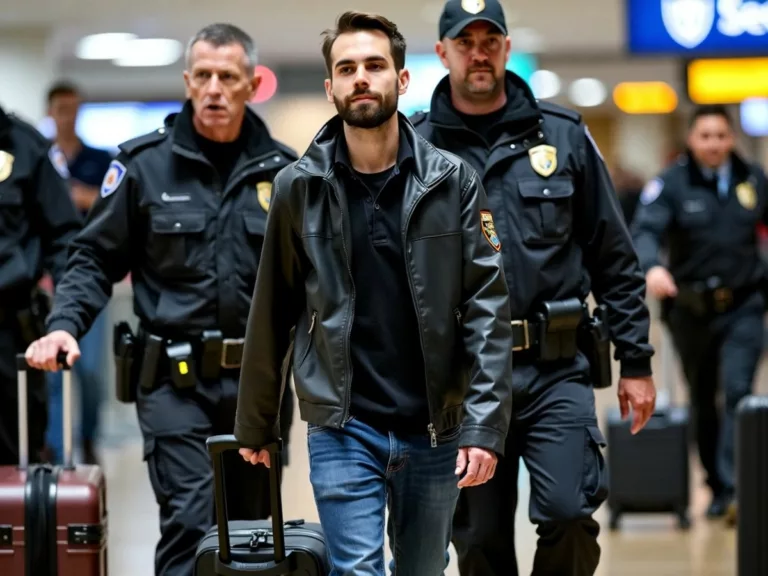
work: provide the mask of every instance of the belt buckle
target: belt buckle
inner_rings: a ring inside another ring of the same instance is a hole
[[[524,319],[525,320],[515,320],[511,321],[511,326],[522,326],[524,335],[524,344],[521,346],[513,346],[511,351],[522,351],[526,350],[530,348],[530,343],[528,325],[528,321]]]
[[[731,289],[726,287],[722,287],[714,290],[713,294],[714,306],[716,311],[723,312],[727,310],[733,303],[733,293]]]
[[[225,369],[233,369],[241,367],[242,357],[242,352],[239,360],[235,363],[229,361],[229,350],[237,346],[243,346],[244,342],[244,338],[225,338],[222,342],[222,349],[220,366]]]

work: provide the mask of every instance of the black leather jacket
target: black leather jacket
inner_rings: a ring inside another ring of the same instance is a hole
[[[313,424],[340,428],[348,421],[352,378],[349,341],[355,304],[355,288],[352,282],[350,232],[345,191],[334,165],[336,144],[343,135],[342,122],[337,116],[322,128],[304,156],[276,176],[262,255],[246,335],[235,430],[236,437],[243,445],[257,448],[275,439],[281,392],[280,364],[289,347],[289,331],[296,324],[293,371],[302,419]],[[493,233],[486,237],[480,222],[488,202],[476,172],[458,157],[436,149],[417,134],[406,118],[399,114],[402,134],[409,139],[415,161],[407,176],[403,199],[402,230],[407,272],[421,330],[430,417],[429,432],[433,439],[445,430],[462,424],[461,446],[479,446],[502,454],[511,416],[511,331],[508,295],[500,252],[492,246]]]

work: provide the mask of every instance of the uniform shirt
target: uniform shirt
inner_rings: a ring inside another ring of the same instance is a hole
[[[68,171],[71,179],[92,187],[99,187],[102,182],[111,162],[112,157],[109,152],[86,145],[83,142],[79,151],[68,163]]]
[[[66,274],[57,291],[47,330],[63,329],[80,338],[110,299],[113,284],[131,273],[136,313],[144,328],[166,338],[191,338],[206,330],[220,329],[226,337],[242,337],[247,321],[263,239],[274,174],[297,158],[293,151],[272,139],[264,123],[248,108],[243,129],[248,131],[230,177],[225,180],[200,150],[194,136],[191,105],[188,101],[179,115],[171,115],[163,128],[121,145],[118,157],[113,161],[82,232],[73,241]]]
[[[645,376],[651,373],[650,358],[654,352],[648,341],[649,313],[644,303],[645,283],[612,183],[602,157],[579,114],[552,104],[536,101],[526,83],[512,72],[507,72],[505,85],[508,102],[498,122],[499,127],[484,137],[467,125],[451,103],[450,84],[447,75],[436,87],[429,112],[415,115],[412,120],[418,131],[436,146],[457,154],[471,163],[481,177],[501,242],[513,318],[530,319],[541,303],[577,297],[585,301],[590,292],[608,307],[611,333],[623,376]]]
[[[740,288],[756,284],[764,276],[764,266],[760,255],[757,236],[757,227],[760,222],[768,222],[768,186],[765,175],[759,167],[747,163],[734,153],[719,175],[711,171],[704,172],[692,158],[691,153],[685,153],[658,177],[650,181],[642,192],[632,227],[634,241],[643,267],[646,271],[660,262],[660,248],[668,248],[668,269],[679,284],[705,282],[717,277],[725,287]]]
[[[66,182],[59,174],[54,164],[55,158],[50,144],[35,128],[0,109],[0,307],[24,306],[28,303],[31,292],[45,271],[50,272],[56,284],[61,279],[66,263],[68,243],[81,227],[81,219],[71,202]]]
[[[343,137],[336,149],[336,163],[344,180],[351,227],[351,258],[352,276],[355,288],[355,311],[350,342],[352,366],[352,388],[350,413],[371,425],[390,430],[417,433],[423,432],[429,422],[424,363],[417,315],[407,275],[402,239],[403,181],[413,159],[413,153],[406,137],[401,133],[397,162],[391,169],[378,174],[362,174],[352,168]]]

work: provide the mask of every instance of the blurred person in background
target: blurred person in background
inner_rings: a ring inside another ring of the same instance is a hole
[[[32,126],[0,108],[0,466],[19,464],[18,380],[15,355],[23,352],[30,343],[44,333],[44,323],[48,310],[48,297],[37,287],[45,271],[50,274],[56,286],[61,280],[66,264],[68,244],[81,227],[81,219],[71,201],[65,180],[60,176],[55,165],[56,154],[50,143]],[[37,462],[46,458],[42,455],[47,421],[47,390],[45,374],[31,370],[28,376],[28,409],[30,462]]]
[[[408,88],[405,41],[393,23],[378,15],[346,12],[324,36],[323,53],[328,74],[324,89],[339,113],[320,130],[302,159],[279,173],[248,325],[235,433],[245,460],[270,465],[268,452],[259,448],[273,441],[281,394],[280,361],[287,347],[289,330],[296,325],[298,355],[294,370],[302,417],[307,421],[310,478],[334,576],[385,576],[384,523],[389,508],[387,531],[393,556],[390,573],[405,576],[440,576],[448,565],[452,516],[459,492],[492,479],[498,454],[502,453],[511,414],[511,331],[500,246],[482,185],[471,167],[453,155],[434,149],[397,110],[398,99]]]
[[[611,173],[611,178],[614,184],[626,225],[630,225],[635,213],[638,200],[644,184],[643,179],[636,174],[619,166]]]
[[[593,387],[611,387],[609,340],[613,341],[621,368],[617,394],[624,419],[633,411],[632,433],[636,433],[646,425],[655,406],[655,387],[650,373],[653,350],[648,341],[649,313],[643,302],[645,283],[603,159],[579,114],[547,102],[537,102],[525,81],[505,68],[511,49],[504,12],[498,1],[449,0],[439,21],[438,55],[449,72],[435,90],[429,111],[413,116],[414,126],[434,145],[460,155],[475,167],[483,181],[501,240],[513,322],[514,412],[504,456],[500,458],[495,476],[485,485],[462,490],[455,515],[453,537],[462,576],[512,576],[517,574],[514,539],[519,463],[522,456],[530,473],[531,493],[529,514],[539,536],[533,567],[534,575],[588,576],[594,573],[600,560],[599,525],[592,516],[607,497],[607,476],[602,451],[606,443],[597,421]],[[605,304],[599,350],[590,337],[582,339],[591,321],[585,302],[591,290],[599,304]]]
[[[245,327],[258,268],[274,175],[297,157],[294,151],[272,138],[265,123],[247,106],[261,82],[255,71],[255,48],[251,37],[231,24],[212,24],[199,31],[188,43],[184,75],[187,99],[180,113],[169,116],[162,128],[119,145],[120,151],[107,172],[82,232],[72,241],[66,274],[55,292],[53,310],[47,320],[47,335],[29,346],[26,356],[34,367],[57,371],[57,353],[64,351],[71,366],[81,355],[78,342],[109,302],[113,286],[130,272],[139,331],[135,335],[126,323],[115,328],[116,385],[119,396],[136,403],[149,479],[160,511],[160,536],[155,555],[156,576],[187,576],[192,575],[196,549],[201,538],[215,524],[212,467],[205,443],[208,437],[233,431]],[[227,460],[227,494],[231,519],[253,520],[269,517],[268,471],[245,465],[236,453]],[[293,402],[289,396],[281,409],[283,436],[288,439]]]
[[[99,188],[113,158],[109,152],[88,146],[76,134],[76,124],[82,95],[74,84],[62,80],[50,87],[47,96],[48,114],[55,124],[56,133],[54,138],[55,158],[59,170],[69,183],[72,200],[84,219],[99,195]],[[105,364],[108,311],[103,311],[96,317],[90,329],[79,341],[82,356],[73,368],[80,388],[80,437],[83,462],[90,464],[97,463],[95,447],[99,430],[100,415],[105,389],[106,368]],[[60,372],[48,373],[49,399],[49,423],[47,435],[47,443],[52,461],[60,462],[63,455],[62,416],[62,377]]]
[[[686,150],[675,163],[647,184],[642,192],[633,225],[633,237],[646,277],[649,294],[662,301],[663,318],[668,325],[689,386],[700,459],[713,497],[706,514],[713,518],[726,517],[733,523],[735,482],[734,471],[735,409],[742,398],[751,393],[763,346],[763,319],[766,308],[765,287],[768,275],[760,253],[757,234],[758,223],[768,221],[768,185],[762,169],[734,152],[735,135],[731,118],[723,106],[700,106],[692,113]],[[722,415],[718,409],[717,394],[723,392],[725,401]],[[659,258],[662,246],[668,250],[668,262],[665,266]]]

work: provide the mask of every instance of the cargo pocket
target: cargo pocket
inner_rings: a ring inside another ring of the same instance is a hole
[[[571,179],[562,178],[545,180],[538,179],[532,180],[521,180],[518,184],[519,191],[522,198],[521,225],[524,242],[530,245],[555,245],[565,243],[571,235],[572,229],[572,199],[575,187]]]
[[[606,499],[608,495],[608,480],[605,460],[602,450],[608,445],[598,426],[589,424],[585,429],[585,451],[583,469],[583,486],[582,490],[586,503],[587,508],[594,512]]]
[[[156,499],[157,504],[162,507],[167,503],[171,495],[166,473],[160,458],[158,457],[157,444],[155,438],[151,436],[146,436],[144,442],[144,460],[147,464],[150,483]]]

